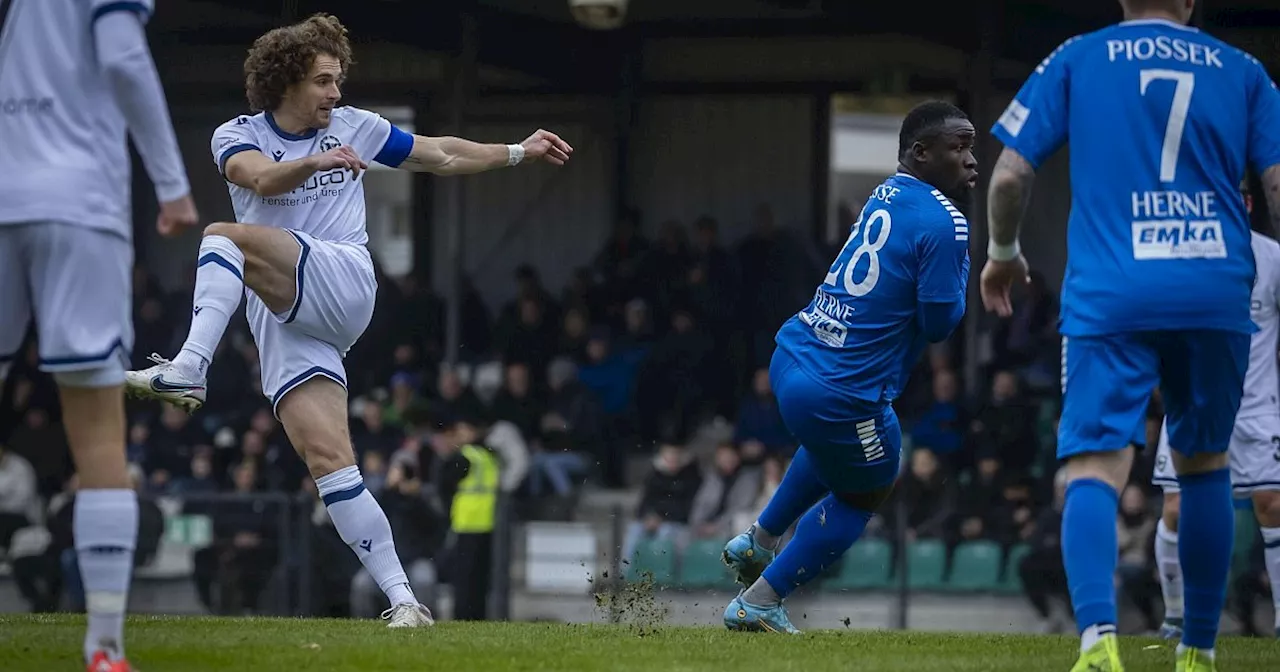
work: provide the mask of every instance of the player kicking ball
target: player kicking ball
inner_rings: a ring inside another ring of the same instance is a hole
[[[1248,215],[1238,190],[1247,166],[1261,176],[1275,226],[1280,179],[1280,95],[1257,59],[1187,25],[1195,0],[1122,0],[1125,22],[1065,42],[1038,66],[991,131],[1006,145],[992,174],[989,198],[990,243],[980,285],[985,306],[1003,316],[1010,315],[1009,289],[1027,281],[1027,264],[1017,243],[1018,230],[1038,167],[1069,140],[1072,206],[1067,233],[1068,258],[1062,292],[1063,404],[1057,452],[1068,473],[1060,543],[1081,644],[1074,672],[1118,672],[1123,669],[1116,631],[1117,495],[1129,479],[1134,449],[1145,442],[1145,412],[1152,389],[1159,385],[1167,416],[1169,442],[1181,492],[1178,551],[1184,574],[1184,622],[1175,665],[1178,672],[1212,672],[1232,550],[1234,517],[1227,452],[1242,397],[1254,325],[1248,308],[1256,274]]]
[[[901,430],[891,404],[906,384],[908,374],[927,343],[944,341],[963,318],[969,269],[968,222],[955,203],[966,203],[977,178],[973,126],[961,110],[945,102],[926,102],[909,111],[899,133],[899,171],[874,190],[810,305],[781,326],[769,374],[785,425],[801,444],[781,483],[755,525],[726,544],[722,558],[746,589],[726,607],[724,623],[731,630],[797,633],[783,602],[793,591],[817,577],[851,547],[892,490],[900,468]],[[779,538],[799,519],[793,539],[774,559]]]
[[[1255,228],[1250,238],[1258,275],[1251,294],[1251,320],[1260,327],[1251,340],[1243,397],[1230,441],[1228,453],[1234,496],[1251,498],[1263,539],[1265,563],[1272,587],[1276,636],[1280,638],[1280,403],[1276,400],[1280,384],[1277,362],[1280,333],[1280,244]],[[1183,584],[1177,535],[1180,492],[1166,428],[1162,427],[1152,482],[1164,490],[1163,514],[1155,538],[1155,553],[1166,612],[1160,635],[1167,639],[1180,639],[1183,627]],[[1247,210],[1252,211],[1252,202],[1246,188],[1244,195]]]
[[[367,328],[374,308],[376,283],[367,241],[362,173],[370,160],[392,167],[441,175],[470,174],[542,160],[559,166],[568,160],[573,148],[552,133],[539,130],[519,145],[487,145],[450,137],[423,137],[403,132],[375,113],[337,105],[352,56],[346,30],[333,15],[315,15],[297,24],[269,31],[252,44],[245,65],[247,95],[254,115],[237,117],[216,129],[212,141],[213,158],[228,184],[238,223],[215,223],[206,228],[199,250],[191,327],[187,340],[173,362],[153,355],[156,366],[128,374],[128,391],[194,411],[204,403],[206,373],[216,347],[243,296],[247,302],[247,315],[261,358],[262,387],[291,442],[306,463],[336,529],[386,595],[391,606],[382,616],[394,628],[432,625],[433,617],[414,597],[396,552],[386,515],[366,488],[355,462],[349,434],[343,356]]]

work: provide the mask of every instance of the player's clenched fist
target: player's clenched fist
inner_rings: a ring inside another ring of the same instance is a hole
[[[367,165],[350,146],[343,145],[317,155],[313,155],[312,160],[316,172],[340,168],[350,170],[354,175],[358,175],[361,170],[367,169]]]
[[[554,165],[562,165],[569,160],[574,148],[555,134],[545,130],[540,129],[535,132],[521,144],[525,151],[525,161],[536,161],[542,159]]]

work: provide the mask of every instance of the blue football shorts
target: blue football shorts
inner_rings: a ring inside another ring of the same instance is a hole
[[[807,450],[824,485],[835,495],[869,492],[888,486],[896,480],[899,471],[901,444],[901,427],[890,404],[870,403],[850,397],[820,382],[807,372],[783,348],[778,348],[771,359],[770,378],[784,423],[797,441]]]
[[[1167,416],[1170,444],[1186,456],[1204,452],[1219,453],[1227,451],[1242,397],[1251,339],[1249,334],[1219,330],[1137,331],[1099,336],[1062,337],[1063,408],[1059,428],[1058,457],[1062,459],[1085,453],[1122,450],[1129,445],[1144,446],[1146,441],[1145,416],[1152,393],[1158,384]]]

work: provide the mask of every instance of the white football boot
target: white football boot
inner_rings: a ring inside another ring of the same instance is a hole
[[[195,379],[185,374],[169,360],[154,353],[148,358],[157,365],[138,371],[130,371],[126,373],[126,392],[130,397],[157,400],[174,405],[190,413],[196,412],[206,400],[206,386],[204,381]]]
[[[428,608],[421,604],[404,603],[391,607],[381,614],[382,619],[388,621],[388,628],[412,628],[433,626],[435,622],[433,617]]]

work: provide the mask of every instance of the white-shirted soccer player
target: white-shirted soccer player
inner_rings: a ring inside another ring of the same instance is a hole
[[[542,159],[560,166],[573,150],[556,135],[540,130],[519,145],[484,145],[452,137],[434,138],[406,134],[375,113],[336,105],[352,57],[346,29],[331,15],[316,15],[302,22],[268,32],[253,43],[245,63],[246,89],[253,116],[239,116],[216,129],[212,141],[213,157],[227,181],[239,224],[217,223],[206,228],[199,252],[192,324],[187,341],[172,363],[155,356],[158,365],[129,375],[129,391],[194,410],[204,402],[206,368],[242,295],[247,295],[247,315],[260,352],[263,387],[295,448],[306,462],[337,530],[387,596],[391,606],[384,615],[392,628],[431,625],[432,615],[414,598],[394,547],[391,530],[380,506],[365,489],[350,446],[343,357],[369,324],[377,288],[367,242],[362,171],[368,158],[388,166],[443,175],[470,174]]]
[[[167,234],[198,220],[177,143],[143,27],[153,11],[153,1],[73,0],[11,0],[0,2],[0,225],[0,379],[4,378],[33,316],[37,325],[41,369],[53,373],[59,385],[64,423],[80,483],[74,506],[73,532],[89,617],[83,651],[90,672],[128,672],[123,643],[123,623],[137,533],[138,507],[126,470],[122,387],[133,341],[131,314],[132,223],[130,162],[125,133],[131,134],[161,202],[158,229]]]
[[[1257,277],[1251,295],[1251,317],[1260,329],[1252,337],[1243,397],[1230,443],[1229,457],[1234,495],[1251,498],[1265,545],[1265,562],[1272,587],[1276,635],[1280,638],[1280,398],[1277,351],[1280,346],[1280,243],[1254,230],[1250,236],[1256,264]],[[1171,639],[1180,638],[1183,612],[1182,572],[1178,554],[1177,533],[1179,506],[1179,488],[1166,428],[1162,426],[1152,482],[1164,490],[1163,514],[1155,538],[1155,552],[1166,611],[1161,636]],[[1252,213],[1252,202],[1247,190],[1243,197]]]

